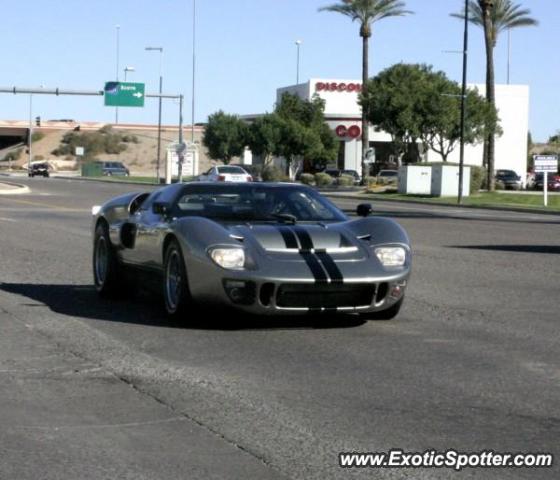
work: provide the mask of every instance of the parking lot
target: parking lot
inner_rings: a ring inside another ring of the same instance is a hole
[[[6,333],[0,342],[0,422],[0,478],[286,478],[305,479],[358,478],[558,478],[559,469],[465,470],[459,473],[438,469],[340,470],[338,452],[377,452],[400,448],[409,451],[439,450],[560,453],[560,333],[558,327],[558,279],[560,275],[560,216],[381,202],[373,204],[376,214],[394,218],[408,230],[414,251],[413,273],[405,306],[395,321],[364,323],[355,318],[259,318],[228,313],[212,319],[203,311],[195,311],[185,324],[168,321],[156,297],[144,293],[124,301],[99,300],[92,287],[90,208],[124,191],[142,190],[137,186],[75,180],[33,178],[20,180],[31,188],[31,194],[0,196],[0,320]],[[357,200],[339,199],[334,201],[348,213],[355,211]]]

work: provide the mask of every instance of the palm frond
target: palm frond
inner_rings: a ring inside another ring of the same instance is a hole
[[[530,9],[522,8],[521,4],[517,4],[510,0],[495,0],[491,14],[491,18],[493,29],[493,37],[496,42],[498,34],[505,30],[521,27],[534,26],[538,26],[538,21],[530,16],[531,12]],[[469,0],[469,21],[473,24],[483,28],[484,24],[483,13],[478,0]],[[464,19],[464,10],[460,13],[452,13],[451,16],[455,18]]]
[[[359,21],[362,25],[367,24],[367,25],[386,18],[398,16],[402,16],[413,13],[405,8],[407,4],[402,0],[340,0],[340,3],[334,4],[319,8],[319,11],[327,11],[339,13],[349,17],[354,21]]]

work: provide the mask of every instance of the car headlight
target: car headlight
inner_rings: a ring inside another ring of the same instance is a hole
[[[379,260],[383,266],[404,266],[406,259],[406,252],[405,248],[401,247],[379,247],[375,249],[375,253]]]
[[[245,254],[243,248],[231,247],[218,247],[210,250],[210,256],[215,263],[223,268],[239,270],[244,268],[245,260]]]

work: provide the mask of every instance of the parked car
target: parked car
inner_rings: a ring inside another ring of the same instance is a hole
[[[547,177],[548,191],[560,191],[560,174],[548,172]],[[544,173],[536,173],[535,176],[534,186],[535,190],[543,190],[544,180]]]
[[[341,174],[341,170],[339,169],[327,168],[321,173],[325,173],[335,179],[339,178]]]
[[[28,177],[33,177],[39,175],[45,177],[49,177],[49,168],[48,163],[35,163],[30,166],[28,173]]]
[[[398,182],[398,170],[380,170],[376,178],[377,178],[377,183],[392,184],[396,185]]]
[[[121,162],[115,161],[103,161],[99,163],[101,163],[102,167],[102,175],[107,176],[129,176],[130,172],[128,168]]]
[[[221,166],[215,166],[211,168],[206,172],[198,177],[199,181],[208,182],[252,182],[253,180],[252,176],[242,167],[235,165],[225,165]]]
[[[291,316],[315,313],[359,314],[365,319],[390,319],[396,316],[403,303],[411,267],[412,256],[409,239],[404,229],[392,219],[371,216],[372,205],[362,203],[356,208],[357,218],[351,218],[312,188],[294,184],[272,183],[191,182],[170,185],[151,192],[128,193],[114,198],[103,205],[93,207],[93,276],[95,287],[101,296],[112,296],[126,288],[127,271],[135,271],[136,285],[156,287],[162,293],[167,313],[186,320],[192,315],[191,306],[228,306],[248,313]]]
[[[261,182],[263,181],[262,176],[262,166],[258,165],[246,165],[234,164],[230,164],[230,166],[238,166],[240,167],[248,173],[252,177],[252,181],[257,182]]]
[[[350,176],[354,178],[354,183],[355,185],[359,185],[361,181],[361,177],[359,173],[355,170],[342,170],[341,173],[342,175],[346,175]]]
[[[354,178],[354,185],[359,184],[361,180],[361,176],[359,175],[357,171],[348,169],[341,169],[327,168],[321,173],[325,173],[332,177],[335,181],[334,183],[336,184],[341,175],[346,175],[350,176]]]
[[[496,171],[495,180],[503,183],[505,189],[520,190],[523,188],[523,183],[521,178],[515,171],[511,170],[504,169],[500,169]]]

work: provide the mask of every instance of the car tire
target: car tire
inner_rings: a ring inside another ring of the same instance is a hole
[[[105,297],[115,297],[123,291],[123,282],[119,274],[119,262],[114,248],[111,244],[107,227],[100,223],[95,230],[93,254],[93,271],[95,288],[100,296]]]
[[[360,316],[366,320],[379,321],[387,321],[395,318],[398,314],[403,304],[404,300],[404,295],[400,300],[387,309],[375,312],[364,314]]]
[[[179,244],[176,240],[172,240],[168,245],[165,251],[164,259],[163,286],[164,303],[167,314],[172,317],[177,317],[185,313],[188,306],[192,303],[192,299],[188,285],[188,278],[183,255]]]

